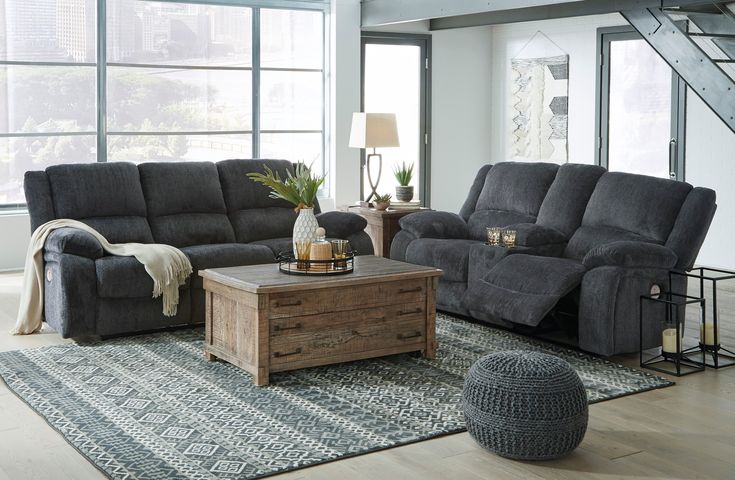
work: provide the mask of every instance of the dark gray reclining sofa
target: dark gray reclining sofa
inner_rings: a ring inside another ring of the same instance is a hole
[[[25,176],[25,193],[33,229],[52,219],[67,218],[83,221],[97,230],[111,242],[164,243],[178,247],[189,256],[195,271],[181,290],[177,316],[163,317],[161,299],[151,300],[153,284],[141,264],[133,258],[106,255],[94,237],[78,229],[65,228],[52,231],[45,244],[45,321],[65,338],[92,335],[113,335],[204,322],[205,305],[202,279],[195,273],[201,269],[274,262],[276,254],[291,249],[291,236],[296,214],[289,203],[269,198],[269,189],[248,179],[247,172],[262,172],[265,163],[283,176],[294,165],[284,160],[229,160],[217,163],[199,162],[145,163],[106,163],[52,166],[43,171],[29,171]],[[356,215],[342,212],[326,212],[317,217],[329,236],[348,239],[360,254],[372,254],[373,250],[364,219]]]
[[[401,230],[391,245],[391,258],[441,268],[445,273],[438,284],[437,308],[506,326],[522,325],[535,327],[560,304],[576,309],[579,348],[605,356],[636,351],[639,347],[638,301],[654,284],[668,290],[668,273],[671,269],[688,270],[692,268],[716,210],[715,192],[706,188],[694,188],[687,183],[639,175],[611,172],[594,165],[505,162],[480,168],[459,215],[446,212],[420,212],[401,218]],[[510,227],[517,230],[518,247],[510,250],[503,247],[485,245],[486,226]],[[645,344],[660,342],[660,327],[649,321],[644,332]],[[670,288],[682,292],[685,285],[681,281]]]

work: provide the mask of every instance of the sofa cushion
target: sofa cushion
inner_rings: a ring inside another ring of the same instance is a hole
[[[479,311],[501,319],[530,326],[537,326],[562,297],[579,285],[586,271],[585,267],[578,261],[567,259],[519,254],[506,256],[479,281],[471,283],[465,296],[465,306],[472,311]]]
[[[410,214],[399,219],[400,228],[410,233],[415,237],[420,238],[457,239],[467,239],[469,236],[469,230],[466,222],[458,215],[452,213],[437,211],[424,211]]]
[[[406,261],[413,264],[424,265],[441,269],[444,273],[442,279],[446,281],[466,282],[468,277],[469,254],[471,246],[482,242],[472,240],[420,238],[410,243],[406,251]]]
[[[282,253],[288,253],[292,252],[293,248],[293,244],[292,237],[282,237],[280,238],[276,238],[260,240],[250,243],[253,245],[260,245],[268,247],[272,253],[272,257],[276,257],[278,255]]]
[[[96,229],[111,243],[137,242],[144,243],[153,243],[153,238],[150,227],[146,219],[147,210],[137,167],[131,163],[109,163],[79,164],[67,164],[48,167],[46,171],[56,218],[67,218],[79,220]]]
[[[149,222],[156,242],[181,247],[213,243],[230,243],[235,241],[235,236],[227,215],[217,168],[212,162],[190,162],[160,163],[152,162],[139,165],[141,182],[148,210]]]
[[[487,173],[484,185],[476,204],[476,211],[483,210],[497,210],[517,213],[529,216],[536,216],[549,188],[554,180],[559,165],[547,163],[503,162],[495,165]]]
[[[283,178],[293,170],[293,164],[286,160],[227,160],[217,163],[217,165],[227,210],[237,241],[244,243],[275,238],[291,236],[297,215],[292,204],[284,200],[270,197],[270,188],[251,180],[246,174],[253,173],[263,173],[266,165]],[[315,214],[320,212],[318,201],[315,205]]]
[[[536,218],[531,215],[527,215],[519,213],[499,210],[481,210],[472,214],[468,222],[469,236],[470,239],[481,241],[486,241],[487,237],[486,229],[489,227],[505,227],[511,225],[525,223],[535,223]]]
[[[367,226],[367,220],[363,217],[354,213],[338,211],[329,211],[317,215],[317,221],[319,225],[325,229],[327,237],[345,239],[350,236],[364,231]]]
[[[598,181],[605,171],[604,168],[596,165],[564,164],[559,167],[557,174],[542,203],[538,215],[537,224],[555,229],[565,235],[568,240],[576,230],[580,226],[589,200]]]
[[[253,241],[270,239],[271,238],[280,238],[292,235],[294,224],[298,214],[291,208],[269,207],[264,208],[243,209],[228,213],[235,233],[237,242],[248,243]]]
[[[692,187],[687,183],[647,176],[616,172],[607,172],[601,176],[590,199],[582,221],[582,226],[601,226],[615,228],[634,233],[661,243],[666,241],[672,229],[683,204]]]
[[[270,263],[274,263],[274,256],[270,249],[261,245],[248,245],[236,243],[229,243],[225,244],[215,244],[188,246],[180,249],[189,257],[194,271],[191,278],[191,283],[193,288],[202,288],[202,278],[198,275],[198,271],[210,268],[217,268]]]
[[[95,261],[97,285],[97,292],[100,298],[152,298],[153,281],[146,271],[143,265],[134,257],[114,256],[104,256]]]
[[[628,231],[615,228],[598,226],[583,226],[578,229],[570,240],[564,252],[564,257],[582,261],[589,251],[601,245],[619,241],[631,241],[653,243],[661,244],[653,239]]]

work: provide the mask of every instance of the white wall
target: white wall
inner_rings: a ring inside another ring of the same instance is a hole
[[[7,270],[12,270],[22,268],[30,238],[30,222],[28,214],[9,214],[0,216],[0,250],[0,271]]]
[[[491,133],[492,129],[490,112],[495,108],[492,96],[493,83],[492,62],[492,29],[488,27],[477,27],[465,29],[435,31],[432,38],[432,126],[431,149],[431,206],[435,209],[457,212],[464,201],[468,188],[480,166],[489,162],[492,145]]]
[[[688,96],[686,159],[686,181],[694,185],[705,186],[714,189],[717,193],[718,208],[704,245],[697,260],[698,264],[731,269],[735,268],[735,250],[731,244],[735,235],[735,188],[735,134],[694,94],[690,92]]]

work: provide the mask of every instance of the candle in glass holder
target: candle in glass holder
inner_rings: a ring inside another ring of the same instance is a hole
[[[516,230],[503,230],[502,237],[503,241],[503,245],[508,248],[512,248],[515,247],[516,239]]]
[[[490,245],[500,245],[501,243],[502,229],[499,227],[489,227],[486,229],[487,233],[487,243]]]
[[[705,323],[700,325],[700,343],[706,345],[711,346],[716,346],[719,342],[719,321],[716,330],[714,322],[709,322],[705,321]],[[715,337],[715,330],[717,333],[717,343]]]
[[[345,270],[347,267],[347,263],[346,259],[349,246],[349,241],[340,239],[331,241],[333,258],[334,258],[334,265],[335,269],[340,270]]]
[[[683,340],[683,332],[681,332],[682,337],[677,345],[677,328],[667,328],[662,331],[662,349],[664,353],[680,353],[682,348]]]

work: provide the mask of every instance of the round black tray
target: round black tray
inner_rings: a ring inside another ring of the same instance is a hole
[[[354,259],[356,252],[352,251],[343,259],[315,260],[297,260],[292,253],[284,252],[278,255],[277,259],[280,271],[286,274],[295,275],[306,275],[323,276],[347,274],[354,272]]]

